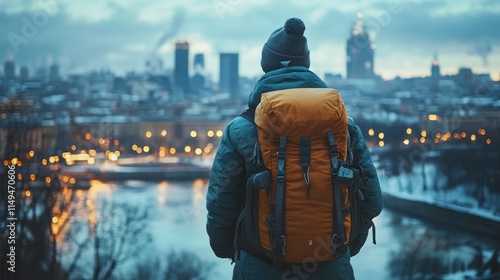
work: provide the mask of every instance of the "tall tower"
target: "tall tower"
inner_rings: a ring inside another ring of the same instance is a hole
[[[29,78],[29,71],[27,66],[22,66],[20,70],[20,80],[23,81],[27,81]]]
[[[232,97],[236,97],[239,93],[239,57],[238,53],[220,53],[220,68],[219,85],[220,91],[229,92]]]
[[[371,41],[365,25],[361,22],[362,14],[358,12],[358,21],[353,26],[350,37],[347,41],[346,53],[347,55],[347,79],[368,79],[374,77],[374,53],[375,45]]]
[[[183,93],[187,93],[189,90],[189,42],[181,40],[175,43],[175,54],[174,77],[174,83],[175,87],[182,91]]]
[[[437,54],[435,52],[434,57],[432,62],[431,71],[431,79],[434,80],[438,80],[441,78],[440,69],[439,63],[437,58]]]
[[[59,80],[59,65],[57,64],[52,64],[49,69],[49,80],[51,81],[55,81]]]

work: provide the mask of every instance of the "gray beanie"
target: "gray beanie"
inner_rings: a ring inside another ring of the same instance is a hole
[[[284,26],[277,29],[271,34],[268,40],[264,45],[262,51],[261,66],[263,71],[266,73],[270,71],[278,69],[288,65],[291,66],[302,66],[309,68],[310,64],[309,51],[307,44],[307,39],[303,36],[305,29],[304,23],[299,18],[289,18],[286,22]]]

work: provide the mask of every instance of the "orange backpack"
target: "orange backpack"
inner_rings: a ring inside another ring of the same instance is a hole
[[[346,252],[346,248],[358,232],[361,221],[360,206],[362,195],[359,189],[362,171],[351,165],[352,156],[349,151],[348,119],[344,105],[340,95],[336,90],[324,88],[301,88],[275,91],[262,94],[261,101],[254,112],[249,109],[241,115],[257,124],[258,138],[254,152],[254,160],[258,171],[248,175],[245,197],[245,204],[237,223],[237,236],[235,246],[240,249],[239,238],[243,235],[254,251],[271,259],[276,267],[280,267],[283,263],[320,262],[332,260]]]

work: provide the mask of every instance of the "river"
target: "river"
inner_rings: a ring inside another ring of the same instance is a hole
[[[152,241],[134,259],[145,259],[157,256],[164,256],[173,250],[178,251],[185,250],[193,253],[203,260],[214,264],[210,279],[231,279],[232,267],[229,260],[222,260],[215,257],[210,248],[205,228],[206,218],[205,199],[207,180],[159,182],[125,181],[113,183],[91,182],[92,186],[89,191],[80,191],[79,195],[109,202],[118,202],[147,209],[149,213],[144,231],[151,233]],[[398,271],[419,270],[415,256],[424,256],[422,262],[428,260],[425,256],[431,256],[432,263],[441,262],[442,269],[449,271],[457,267],[466,267],[472,260],[478,246],[482,248],[486,257],[490,256],[494,248],[500,248],[500,242],[430,222],[418,220],[406,215],[395,213],[385,208],[381,215],[375,219],[377,245],[371,244],[371,233],[367,242],[359,254],[351,259],[357,280],[391,279],[391,271]],[[130,260],[120,268],[131,267],[133,260]],[[87,210],[77,208],[78,212]]]

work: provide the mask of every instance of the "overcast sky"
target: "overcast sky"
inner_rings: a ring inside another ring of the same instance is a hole
[[[0,0],[0,54],[4,59],[13,58],[17,65],[27,65],[33,73],[35,68],[55,62],[60,63],[63,73],[80,72],[107,68],[120,75],[130,71],[145,71],[145,61],[154,56],[161,57],[166,68],[173,68],[173,41],[182,37],[190,43],[191,62],[195,53],[204,53],[207,71],[214,80],[218,79],[218,53],[223,52],[238,52],[240,56],[240,74],[244,76],[258,76],[263,73],[260,67],[260,55],[263,44],[274,30],[283,25],[287,18],[299,16],[306,24],[305,32],[311,52],[311,69],[321,75],[327,72],[345,74],[345,43],[359,12],[364,14],[363,20],[374,30],[376,47],[374,64],[376,73],[387,79],[397,76],[408,77],[429,75],[433,55],[437,54],[443,74],[455,74],[460,67],[471,67],[475,73],[490,73],[493,79],[498,80],[500,75],[500,0],[365,0],[327,1],[301,0],[279,1],[255,0],[162,0]]]

